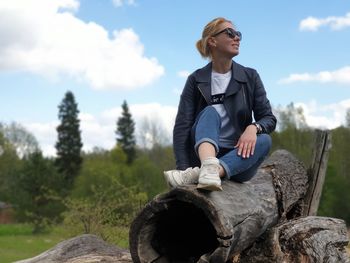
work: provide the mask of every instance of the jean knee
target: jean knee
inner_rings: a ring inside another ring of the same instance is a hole
[[[206,106],[200,113],[200,115],[205,113],[206,114],[211,114],[209,115],[215,118],[219,118],[220,120],[220,116],[217,111],[213,106],[209,105],[210,106]]]

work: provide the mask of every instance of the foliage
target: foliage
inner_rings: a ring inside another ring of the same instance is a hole
[[[130,185],[130,183],[138,188],[140,192],[146,192],[150,201],[154,196],[160,193],[165,191],[167,188],[165,182],[163,178],[163,170],[156,164],[150,161],[147,156],[142,156],[136,159],[131,169],[131,175],[130,180],[122,180],[126,185]]]
[[[44,158],[43,157],[41,152],[36,152],[31,154],[25,159],[22,167],[14,177],[12,183],[12,189],[13,193],[10,200],[16,209],[17,219],[23,222],[27,222],[33,225],[34,227],[33,231],[36,233],[44,230],[46,226],[59,221],[60,217],[59,218],[60,213],[64,208],[62,204],[61,199],[58,193],[62,185],[61,179],[58,175],[52,161]]]
[[[271,134],[273,142],[272,147],[272,152],[278,149],[286,149],[292,153],[308,167],[311,163],[312,153],[315,137],[315,131],[309,128],[301,130],[299,130],[293,127],[291,127],[279,132],[275,132]]]
[[[68,91],[59,106],[59,113],[58,117],[61,122],[57,129],[58,136],[58,140],[55,146],[57,151],[57,157],[55,163],[60,173],[63,177],[65,182],[65,190],[70,190],[74,182],[75,177],[77,176],[81,167],[82,162],[81,151],[83,145],[81,141],[80,122],[78,118],[78,112],[79,114],[78,106],[75,100],[74,96],[72,92]]]
[[[3,135],[0,130],[0,201],[8,202],[10,199],[10,197],[13,193],[13,191],[10,184],[13,177],[17,172],[20,168],[21,162],[16,153],[16,149],[14,147]]]
[[[69,199],[67,205],[69,209],[65,216],[65,225],[69,228],[78,233],[92,233],[100,236],[105,240],[112,242],[116,239],[120,239],[120,235],[126,236],[126,231],[122,231],[128,228],[132,220],[140,209],[145,203],[147,198],[146,194],[135,190],[135,188],[122,186],[116,178],[111,178],[109,186],[96,186],[92,187],[90,195],[81,198]]]
[[[20,124],[15,122],[13,122],[9,124],[0,124],[0,131],[6,139],[10,145],[14,148],[18,156],[22,158],[31,153],[35,152],[39,150],[39,146],[38,142],[32,133],[31,133],[25,128]]]
[[[118,147],[109,152],[94,153],[84,156],[85,159],[83,164],[79,175],[76,179],[73,190],[72,189],[71,197],[76,198],[82,198],[86,197],[93,196],[94,192],[96,188],[107,188],[111,185],[114,178],[121,178],[123,175],[128,173],[128,168],[126,165],[126,157],[124,152]]]
[[[135,131],[135,124],[133,120],[126,101],[124,101],[122,105],[122,116],[118,118],[117,125],[116,136],[117,134],[117,144],[123,149],[127,156],[127,160],[128,164],[131,164],[135,158],[136,150],[135,151],[136,142],[134,133]]]
[[[350,187],[350,146],[348,142],[350,141],[350,128],[340,127],[332,130],[332,147],[330,151],[327,173],[320,204],[319,215],[326,215],[344,219],[350,225],[350,196],[348,190]]]

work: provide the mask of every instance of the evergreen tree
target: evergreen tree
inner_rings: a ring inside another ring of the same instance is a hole
[[[59,110],[59,114],[58,116],[61,123],[57,128],[58,140],[55,146],[56,150],[57,156],[55,164],[58,169],[59,173],[63,176],[67,189],[65,190],[70,190],[73,184],[75,178],[78,174],[81,167],[82,162],[81,151],[83,145],[81,141],[80,120],[78,119],[78,115],[79,111],[74,96],[72,92],[68,91],[65,96],[60,105],[58,106]]]
[[[21,221],[33,224],[34,228],[33,233],[42,231],[46,226],[48,224],[55,223],[60,220],[60,215],[64,208],[58,193],[59,193],[61,186],[61,179],[58,175],[52,161],[43,157],[41,152],[37,151],[28,155],[23,161],[24,162],[22,167],[13,177],[11,182],[12,190],[14,193],[11,198],[11,201],[16,209],[16,218]]]
[[[135,158],[136,153],[135,146],[136,144],[134,132],[135,130],[135,124],[133,120],[127,104],[125,100],[122,105],[122,115],[119,119],[118,117],[116,134],[117,136],[117,145],[119,145],[127,155],[127,164],[131,164]]]

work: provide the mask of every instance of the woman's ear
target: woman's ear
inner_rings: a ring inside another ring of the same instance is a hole
[[[208,43],[210,47],[216,47],[216,40],[212,37],[211,36],[208,40]]]

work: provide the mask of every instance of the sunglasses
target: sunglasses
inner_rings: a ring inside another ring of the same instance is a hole
[[[240,31],[235,31],[234,29],[230,28],[227,28],[223,29],[224,30],[218,32],[211,36],[214,37],[222,33],[225,33],[228,37],[234,39],[236,36],[240,39],[238,40],[242,40],[242,35]]]

